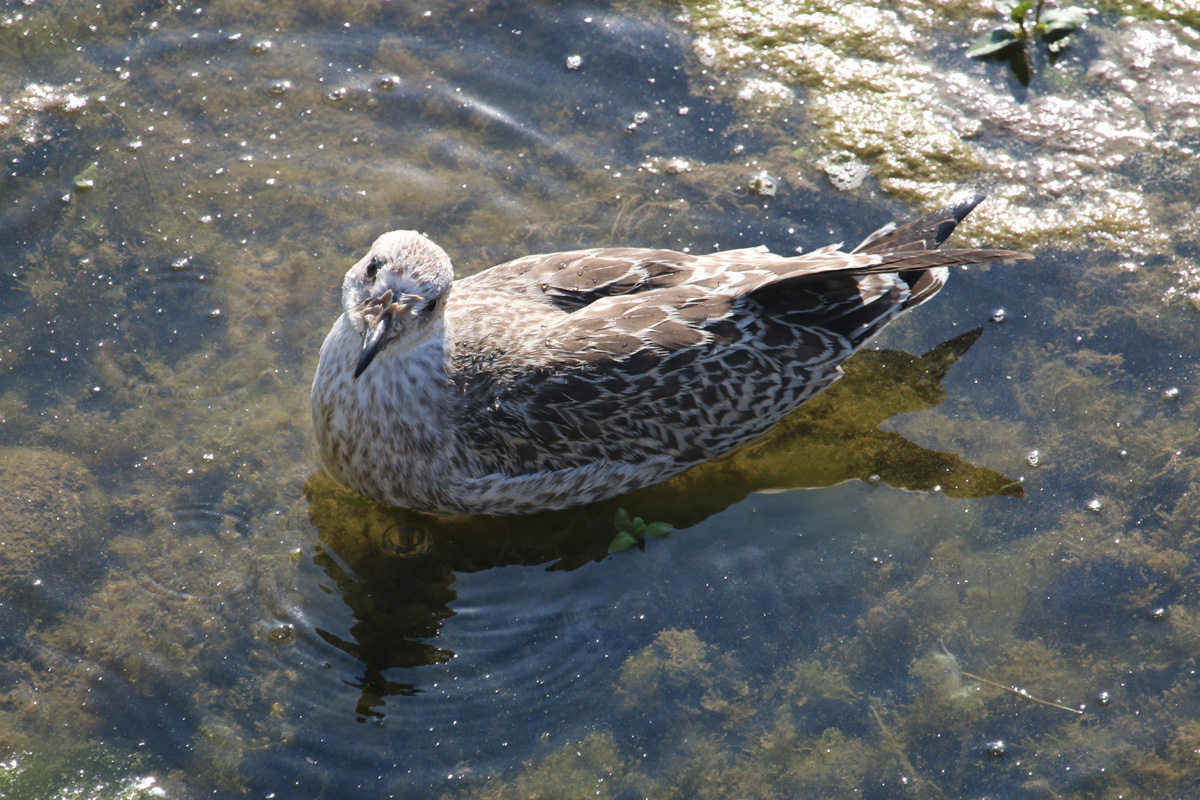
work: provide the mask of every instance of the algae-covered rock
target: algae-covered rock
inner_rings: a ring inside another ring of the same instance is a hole
[[[4,554],[3,565],[0,569],[0,590],[7,591],[17,587],[34,585],[46,575],[49,564],[70,558],[91,557],[91,553],[102,536],[107,516],[106,501],[98,489],[93,475],[77,458],[48,449],[24,447],[0,448],[0,495],[5,499],[0,505],[0,544]],[[61,565],[56,565],[55,574],[61,574]]]
[[[1166,166],[1192,162],[1196,96],[1182,76],[1194,74],[1198,56],[1186,23],[1193,15],[1180,4],[1111,4],[1131,16],[1096,18],[1079,47],[1049,60],[1039,54],[1035,82],[1015,92],[1000,65],[984,65],[965,56],[964,47],[992,22],[990,9],[953,0],[914,0],[882,8],[866,0],[694,0],[686,4],[686,24],[695,35],[690,75],[697,92],[721,100],[766,137],[792,142],[791,162],[767,160],[761,166],[780,173],[798,170],[811,180],[832,157],[852,157],[870,171],[867,187],[931,208],[965,185],[987,186],[992,201],[975,215],[969,237],[1026,248],[1050,245],[1065,249],[1102,248],[1143,258],[1161,252],[1171,244],[1161,231],[1180,228],[1180,210],[1169,208],[1168,183],[1150,174]]]

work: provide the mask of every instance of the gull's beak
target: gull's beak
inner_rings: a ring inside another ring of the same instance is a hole
[[[389,289],[379,299],[370,301],[369,308],[363,312],[367,325],[359,357],[353,375],[356,380],[389,341],[389,333],[395,326],[399,317],[424,298],[417,295],[404,294],[393,300],[393,292]]]
[[[393,324],[392,315],[387,313],[382,313],[368,323],[359,357],[353,375],[356,379],[365,370],[380,350],[381,346]]]

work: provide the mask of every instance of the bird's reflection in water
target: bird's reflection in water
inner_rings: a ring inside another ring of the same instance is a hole
[[[356,619],[348,641],[322,630],[324,639],[362,662],[358,716],[377,716],[386,697],[418,693],[416,685],[387,680],[385,671],[447,662],[454,654],[433,644],[452,609],[455,574],[511,565],[546,565],[549,570],[569,570],[605,557],[614,534],[613,517],[620,507],[649,521],[664,521],[679,529],[690,527],[759,491],[830,486],[850,479],[873,480],[913,491],[939,490],[950,497],[1023,496],[1022,485],[996,472],[970,464],[956,455],[928,450],[876,426],[893,415],[935,407],[946,395],[941,383],[948,370],[979,339],[981,328],[947,341],[921,356],[886,350],[863,350],[844,364],[845,376],[823,393],[791,414],[761,439],[656,486],[599,504],[523,517],[445,517],[377,506],[349,492],[322,472],[313,473],[305,487],[311,518],[321,538],[316,561],[335,583]]]

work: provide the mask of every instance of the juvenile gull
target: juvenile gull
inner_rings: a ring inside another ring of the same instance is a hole
[[[847,254],[836,244],[794,257],[781,257],[759,247],[696,256],[672,251],[631,248],[593,249],[522,257],[455,282],[446,252],[415,231],[395,231],[382,235],[344,277],[341,314],[323,344],[312,390],[312,411],[321,457],[328,471],[361,494],[384,504],[440,513],[522,514],[604,500],[669,478],[758,436],[840,376],[839,364],[902,313],[938,292],[951,266],[1030,256],[996,249],[936,249],[983,196],[979,196],[899,228],[887,225]]]

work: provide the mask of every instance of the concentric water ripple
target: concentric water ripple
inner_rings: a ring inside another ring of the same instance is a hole
[[[256,585],[257,557],[248,538],[249,526],[248,516],[242,512],[214,505],[182,504],[166,508],[153,516],[151,530],[145,544],[144,560],[133,574],[143,588],[168,602],[217,606],[243,597],[254,591]]]
[[[610,686],[629,648],[628,631],[600,619],[620,607],[618,587],[605,580],[603,567],[591,564],[573,572],[547,572],[541,567],[514,566],[451,577],[454,594],[433,637],[411,638],[402,653],[425,653],[428,664],[386,668],[386,659],[411,630],[404,608],[394,608],[393,629],[378,620],[347,619],[345,603],[359,600],[317,592],[270,629],[294,627],[281,640],[268,635],[277,663],[289,666],[298,679],[289,696],[291,714],[307,723],[297,731],[295,745],[318,762],[316,768],[336,769],[342,782],[353,776],[436,784],[463,764],[471,764],[459,777],[482,777],[487,771],[528,755],[545,732],[584,731],[611,702]],[[377,746],[362,748],[363,726],[379,729]],[[394,753],[391,777],[378,775],[385,752]],[[295,765],[295,754],[278,756]],[[620,608],[620,616],[637,616]]]
[[[441,568],[455,561],[444,538],[427,540],[420,552],[392,560],[393,570],[378,568],[383,555],[373,533],[361,537],[362,555],[332,534],[346,560],[327,552],[294,604],[275,624],[282,636],[265,635],[279,670],[294,675],[288,714],[306,721],[295,733],[293,759],[273,765],[281,775],[299,752],[343,786],[359,781],[384,789],[478,780],[587,734],[621,716],[635,735],[651,739],[670,727],[688,705],[667,702],[645,719],[621,687],[625,667],[664,630],[684,630],[717,653],[735,654],[778,636],[779,620],[791,616],[794,606],[811,607],[814,617],[846,600],[839,596],[843,575],[822,562],[831,543],[824,530],[845,517],[848,497],[868,496],[869,488],[849,483],[827,495],[812,494],[807,509],[812,535],[798,539],[777,530],[790,530],[795,506],[780,495],[758,498],[729,511],[745,525],[739,541],[725,541],[718,531],[698,528],[682,530],[646,549],[567,570],[548,569],[546,563],[501,565],[468,571]],[[775,649],[810,648],[815,628],[791,629]],[[392,530],[382,524],[360,521],[350,526],[359,531]],[[703,692],[703,687],[663,687],[662,692]],[[509,557],[523,558],[518,542]]]

